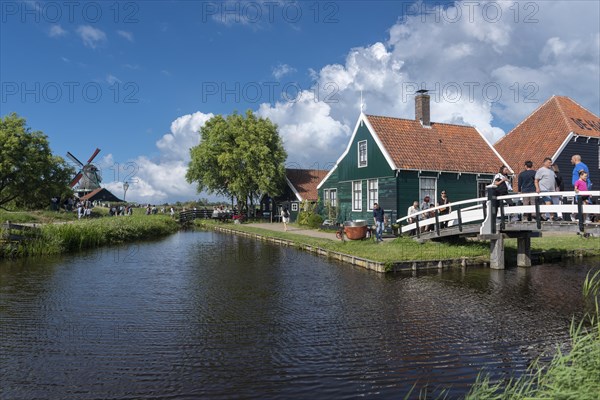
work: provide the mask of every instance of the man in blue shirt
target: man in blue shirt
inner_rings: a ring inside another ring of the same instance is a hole
[[[591,179],[588,167],[581,160],[581,156],[577,154],[572,156],[571,161],[574,166],[572,177],[572,185],[574,186],[576,181],[579,179],[579,171],[583,170],[587,173],[588,179],[587,177],[587,182],[588,190],[591,190]]]
[[[376,227],[375,233],[376,237],[376,242],[378,242],[383,241],[382,236],[383,227],[384,221],[384,210],[377,204],[379,203],[374,203],[373,214],[373,216]]]

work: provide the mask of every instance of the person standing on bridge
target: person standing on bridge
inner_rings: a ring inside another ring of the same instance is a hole
[[[574,168],[572,174],[572,185],[575,186],[575,184],[580,177],[579,172],[582,170],[586,172],[587,176],[587,180],[586,182],[588,190],[591,190],[592,185],[591,182],[590,172],[588,166],[582,162],[580,155],[577,154],[572,156],[571,160],[571,164],[573,164]]]
[[[533,165],[532,161],[526,161],[524,165],[526,169],[519,174],[518,179],[518,192],[523,194],[532,193],[536,192],[535,182],[534,184],[535,178],[536,170],[533,169]],[[535,197],[523,197],[522,199],[523,205],[535,205]],[[528,222],[532,220],[531,213],[522,215],[526,217]]]
[[[410,216],[419,212],[420,211],[419,204],[418,200],[415,200],[412,205],[412,206],[408,208],[407,212],[407,216]],[[410,217],[407,219],[407,223],[410,224],[416,223],[417,219],[421,219],[421,216],[416,216],[414,217]],[[409,235],[413,235],[416,234],[416,229],[409,231]]]
[[[551,167],[552,165],[552,158],[546,157],[543,162],[543,167],[537,170],[534,181],[536,189],[536,193],[540,193],[551,192],[555,191],[556,187],[555,173]],[[550,196],[542,196],[541,200],[547,205],[552,205],[552,200]],[[546,213],[544,220],[549,220],[551,216],[551,213]]]
[[[445,190],[442,190],[440,199],[438,205],[439,206],[441,206],[446,205],[450,203],[450,201]],[[440,216],[447,215],[451,212],[451,207],[443,207],[439,209],[439,214]],[[443,221],[445,222],[440,222],[440,227],[445,229],[448,225],[448,221]]]

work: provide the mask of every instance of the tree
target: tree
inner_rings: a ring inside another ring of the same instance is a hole
[[[63,196],[73,194],[68,185],[74,173],[73,169],[60,157],[52,155],[46,135],[39,131],[31,131],[26,125],[26,120],[15,113],[0,118],[0,207],[4,208],[10,206],[28,208],[35,208],[46,207],[53,196]]]
[[[201,142],[190,150],[191,158],[186,176],[189,183],[196,182],[198,192],[206,191],[224,196],[237,198],[238,208],[247,207],[249,201],[262,194],[278,195],[282,191],[285,175],[284,163],[287,156],[276,126],[268,119],[258,118],[249,109],[244,116],[235,113],[226,117],[218,115],[210,119],[200,130]]]

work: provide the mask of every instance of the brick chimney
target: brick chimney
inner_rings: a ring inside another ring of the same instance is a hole
[[[415,119],[421,122],[423,126],[430,126],[430,96],[427,94],[428,90],[422,89],[417,91],[417,95],[415,97]]]

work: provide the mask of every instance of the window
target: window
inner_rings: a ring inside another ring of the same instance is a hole
[[[430,203],[435,204],[437,199],[436,194],[437,178],[431,177],[420,177],[420,197],[419,201],[422,202],[425,197],[428,196],[430,197]]]
[[[337,189],[324,189],[324,203],[322,203],[326,206],[335,207],[337,206]]]
[[[292,202],[291,209],[293,212],[297,212],[298,210],[298,203],[294,202],[293,204]]]
[[[378,180],[376,179],[370,179],[372,180],[368,180],[368,208],[371,209],[374,207],[374,203],[378,203]]]
[[[330,203],[329,203],[331,207],[336,207],[337,205],[337,190],[335,189],[330,189]]]
[[[367,165],[367,141],[366,140],[358,142],[358,166],[359,168],[368,166]]]
[[[477,197],[487,197],[487,190],[486,186],[490,184],[491,184],[491,180],[477,180]]]
[[[355,211],[362,211],[362,181],[353,181],[352,186],[352,196],[353,200],[352,205],[352,210]]]

